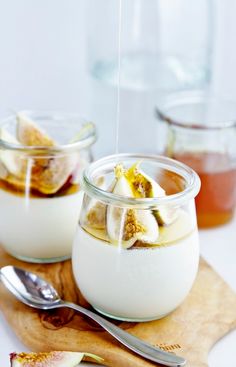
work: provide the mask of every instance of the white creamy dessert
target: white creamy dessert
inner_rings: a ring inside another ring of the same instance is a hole
[[[73,268],[76,280],[84,297],[96,309],[108,315],[114,315],[118,318],[130,320],[134,319],[147,320],[160,318],[169,313],[180,305],[189,292],[195,279],[198,267],[199,250],[198,247],[198,235],[196,230],[186,237],[169,245],[158,246],[147,249],[120,250],[117,254],[117,249],[92,236],[80,227],[75,241],[79,241],[80,245],[74,246],[73,253]]]
[[[168,314],[181,304],[191,289],[198,270],[199,255],[198,236],[195,218],[194,205],[190,205],[188,212],[183,208],[162,207],[157,210],[140,210],[125,208],[119,208],[96,202],[92,199],[93,206],[88,205],[81,218],[81,222],[74,242],[72,260],[74,276],[83,295],[92,306],[102,313],[121,320],[142,321],[160,318]],[[165,192],[158,184],[139,169],[139,165],[135,165],[125,172],[122,167],[116,167],[116,179],[112,188],[112,192],[125,197],[143,198],[165,196]]]
[[[52,139],[32,121],[26,117],[19,114],[18,119],[16,137],[8,133],[4,128],[0,129],[0,138],[10,143],[28,147],[34,146],[46,149],[46,155],[28,155],[16,150],[0,149],[0,243],[10,254],[23,260],[35,262],[51,262],[71,257],[72,244],[78,221],[83,195],[78,180],[78,167],[81,163],[79,153],[47,155],[47,148],[56,147],[56,142]]]
[[[41,259],[47,260],[59,258],[67,258],[71,256],[71,250],[74,237],[77,226],[83,195],[84,194],[80,191],[70,195],[48,198],[37,198],[33,197],[28,200],[24,197],[13,194],[0,189],[0,199],[1,205],[0,212],[2,212],[0,223],[0,242],[9,253],[22,259],[26,259],[34,261]]]

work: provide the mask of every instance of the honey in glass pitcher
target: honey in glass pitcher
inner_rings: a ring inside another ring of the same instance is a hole
[[[213,227],[226,223],[231,220],[234,214],[236,202],[236,103],[231,101],[227,101],[210,96],[203,92],[191,92],[187,94],[180,93],[179,97],[171,97],[163,110],[157,110],[159,119],[166,124],[166,137],[164,146],[163,146],[165,154],[186,164],[194,169],[198,174],[201,180],[201,189],[196,199],[196,204],[198,223],[199,227]]]
[[[205,152],[201,153],[193,152],[191,153],[180,153],[175,155],[174,158],[194,168],[194,169],[199,175],[201,182],[201,188],[200,192],[196,198],[196,206],[198,217],[198,223],[199,227],[210,227],[226,223],[233,217],[236,200],[236,169],[231,166],[229,158],[226,154],[222,154],[215,152]]]

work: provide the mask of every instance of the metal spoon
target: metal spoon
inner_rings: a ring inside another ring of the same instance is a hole
[[[128,348],[145,358],[157,363],[167,366],[176,367],[184,366],[187,363],[185,359],[161,350],[160,348],[155,347],[148,343],[132,335],[118,327],[99,315],[78,305],[61,300],[57,292],[53,287],[53,286],[35,274],[13,266],[6,266],[0,269],[1,280],[8,290],[19,300],[25,304],[34,308],[47,310],[64,307],[68,307],[77,311],[87,316],[96,322],[120,342]]]

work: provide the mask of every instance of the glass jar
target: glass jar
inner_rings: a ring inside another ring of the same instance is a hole
[[[23,111],[0,122],[0,219],[0,243],[7,252],[18,259],[30,262],[54,262],[66,259],[71,256],[72,244],[77,225],[83,195],[80,186],[80,180],[83,168],[92,160],[91,146],[95,141],[95,127],[76,115],[51,112]]]
[[[176,0],[172,1],[160,0],[87,0],[87,32],[88,36],[87,49],[87,62],[90,90],[89,96],[90,112],[96,120],[99,127],[108,134],[101,134],[97,147],[99,154],[107,155],[114,151],[114,146],[116,139],[114,127],[111,121],[116,121],[117,107],[117,87],[120,82],[120,152],[135,151],[138,145],[141,151],[153,153],[152,147],[155,143],[154,133],[156,125],[155,117],[153,112],[157,102],[165,98],[166,94],[172,92],[207,87],[211,79],[214,14],[214,0]],[[119,64],[118,60],[119,44],[120,48],[121,65],[119,78]],[[129,139],[130,134],[133,138]]]
[[[74,241],[72,259],[74,277],[80,290],[85,298],[95,309],[103,314],[116,319],[134,321],[146,321],[163,317],[180,305],[190,291],[197,272],[199,258],[198,235],[196,220],[194,197],[199,192],[200,182],[198,176],[194,171],[183,164],[165,157],[133,154],[121,154],[106,157],[91,164],[85,171],[83,177],[83,188],[85,192],[78,229]],[[142,170],[160,184],[167,194],[161,197],[145,198],[135,198],[120,196],[111,191],[114,186],[114,167],[121,161],[125,167],[129,167],[141,160]],[[143,229],[138,229],[142,234],[132,234],[133,224],[137,230],[139,224]]]
[[[233,217],[236,201],[236,102],[216,97],[203,91],[192,91],[187,93],[179,93],[175,95],[170,95],[163,106],[157,108],[157,113],[158,121],[164,123],[165,133],[158,140],[158,146],[165,154],[182,162],[192,167],[199,175],[202,183],[200,192],[196,199],[196,204],[198,221],[199,227],[210,227],[226,223]]]
[[[110,85],[116,85],[118,80],[118,66],[117,57],[119,38],[121,38],[122,73],[121,86],[128,89],[140,90],[144,89],[155,88],[162,90],[176,90],[205,84],[210,78],[210,66],[212,54],[212,45],[214,8],[212,0],[202,0],[196,1],[176,0],[170,3],[163,0],[121,0],[117,1],[101,0],[97,3],[93,0],[88,0],[86,4],[87,8],[87,15],[90,20],[87,25],[89,42],[88,55],[89,70],[94,78]],[[121,28],[119,35],[119,24]]]

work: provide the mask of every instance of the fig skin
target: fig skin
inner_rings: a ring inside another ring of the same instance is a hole
[[[94,359],[98,362],[102,362],[101,358],[92,354],[86,353],[73,352],[57,351],[51,351],[53,352],[29,353],[25,353],[23,352],[18,354],[16,353],[10,353],[10,359],[11,367],[49,367],[47,366],[54,367],[76,367],[82,360],[85,355]]]

